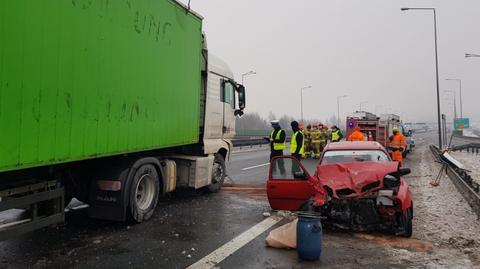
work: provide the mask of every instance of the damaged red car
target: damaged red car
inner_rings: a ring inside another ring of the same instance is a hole
[[[288,156],[274,158],[270,164],[269,177],[267,184],[267,193],[269,202],[273,210],[308,211],[315,211],[324,217],[323,225],[344,229],[363,231],[384,231],[410,237],[412,232],[413,205],[411,192],[407,184],[401,177],[410,173],[410,169],[400,167],[398,162],[393,162],[383,146],[376,142],[339,142],[327,144],[318,164],[314,175],[310,176],[308,172],[298,160]]]

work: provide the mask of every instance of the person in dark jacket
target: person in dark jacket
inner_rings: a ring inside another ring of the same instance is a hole
[[[283,156],[283,151],[286,147],[286,133],[281,127],[278,120],[272,120],[271,123],[273,130],[272,130],[268,139],[270,143],[271,152],[270,155],[270,161],[271,163],[273,158],[279,156]],[[272,165],[272,173],[275,174],[277,173],[277,166],[281,176],[285,175],[286,173],[283,159],[277,159]]]
[[[298,122],[294,121],[291,122],[291,126],[293,133],[293,134],[290,141],[290,154],[298,160],[301,160],[304,154],[305,142],[304,135],[302,131],[300,130]]]
[[[332,129],[331,131],[330,138],[331,142],[339,142],[343,137],[343,135],[340,129],[335,125],[330,129]]]
[[[278,120],[272,120],[271,123],[273,130],[271,131],[269,139],[271,151],[270,156],[270,160],[274,157],[279,156],[283,156],[283,151],[286,147],[286,136],[285,132],[281,127]]]

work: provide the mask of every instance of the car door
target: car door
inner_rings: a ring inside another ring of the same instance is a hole
[[[272,209],[277,210],[287,210],[294,211],[299,210],[301,206],[313,196],[314,190],[309,181],[310,176],[306,170],[297,159],[289,156],[275,157],[270,163],[269,176],[267,183],[267,192],[268,200]]]

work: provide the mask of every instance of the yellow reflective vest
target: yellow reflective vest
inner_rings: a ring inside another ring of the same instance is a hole
[[[340,140],[340,130],[335,130],[337,131],[333,131],[331,134],[331,138],[333,142],[334,141],[335,142]]]
[[[290,143],[290,153],[293,154],[296,152],[298,146],[297,143],[296,138],[299,133],[303,136],[301,148],[300,149],[299,154],[302,155],[304,154],[305,142],[305,138],[303,135],[303,132],[299,131],[297,131],[292,135]]]
[[[284,141],[279,143],[277,142],[273,142],[273,149],[276,150],[284,150],[286,147],[286,138]],[[281,133],[285,131],[281,129],[276,133],[275,138],[273,136],[275,129],[271,131],[270,138],[272,141],[279,140],[281,136]]]

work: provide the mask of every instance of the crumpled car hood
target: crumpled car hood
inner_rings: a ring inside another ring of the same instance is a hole
[[[375,188],[383,186],[383,179],[385,175],[397,171],[399,166],[398,162],[354,162],[350,163],[344,163],[323,165],[317,166],[316,176],[311,179],[311,183],[316,191],[316,204],[320,205],[325,203],[327,198],[323,187],[329,187],[333,192],[334,198],[344,198],[357,197],[367,192],[364,188],[370,188],[366,185],[373,183],[369,186],[374,186],[378,183],[377,187],[372,187]]]

